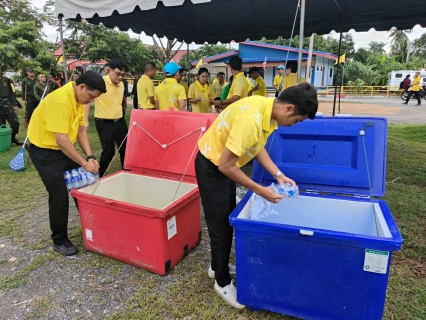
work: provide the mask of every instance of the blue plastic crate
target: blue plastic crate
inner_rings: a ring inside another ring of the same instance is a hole
[[[253,309],[262,309],[306,319],[382,319],[391,262],[392,252],[401,249],[402,238],[385,201],[364,198],[369,195],[382,196],[385,192],[385,176],[387,125],[386,119],[376,118],[332,118],[324,117],[312,121],[308,120],[291,128],[280,127],[275,136],[271,136],[266,147],[274,161],[285,174],[297,182],[301,190],[305,190],[298,199],[281,203],[273,207],[276,214],[265,215],[263,221],[250,220],[250,205],[255,196],[250,190],[230,216],[230,222],[235,231],[238,301]],[[255,162],[253,170],[253,179],[266,186],[274,179]],[[364,150],[364,145],[367,156],[372,188],[370,189]],[[364,144],[360,132],[367,123],[372,124],[365,129]]]

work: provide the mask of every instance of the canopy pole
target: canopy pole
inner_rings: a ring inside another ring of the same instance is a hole
[[[62,51],[62,55],[64,71],[64,78],[66,84],[68,80],[67,69],[66,61],[65,48],[63,36],[63,26],[62,21],[63,15],[59,15],[59,22],[60,36]]]
[[[339,78],[340,63],[341,49],[342,35],[343,31],[343,27],[341,27],[340,32],[339,46],[338,50],[337,67],[337,71],[335,77],[336,81],[335,86],[334,98],[333,105],[333,111],[332,116],[335,116],[336,100],[337,90]]]
[[[298,62],[297,82],[299,85],[301,82],[301,77],[302,57],[303,50],[304,34],[304,28],[305,12],[306,0],[301,0],[301,8],[300,23],[299,42]]]
[[[315,33],[313,33],[310,38],[309,54],[308,55],[306,74],[306,82],[311,83],[312,71],[312,66],[311,68],[312,61],[312,57],[314,41]]]

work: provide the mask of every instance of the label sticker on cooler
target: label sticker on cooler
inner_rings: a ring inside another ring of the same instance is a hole
[[[92,230],[88,229],[85,229],[86,239],[90,241],[94,241],[93,240]]]
[[[364,266],[363,269],[364,271],[376,273],[385,274],[387,273],[387,269],[389,258],[389,252],[385,251],[374,250],[370,249],[366,249],[365,252]]]
[[[174,216],[168,220],[167,223],[167,228],[168,240],[170,240],[173,236],[177,234],[176,217]]]

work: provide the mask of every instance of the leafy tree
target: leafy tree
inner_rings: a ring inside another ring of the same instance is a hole
[[[194,61],[201,60],[199,59],[203,58],[215,55],[229,51],[230,49],[223,45],[210,45],[206,43],[206,44],[195,50],[191,50],[189,54],[190,58],[190,64]],[[188,57],[187,53],[184,53],[181,58],[179,64],[183,67],[189,69],[191,69],[192,65],[190,67],[188,64]]]
[[[399,62],[404,63],[408,61],[409,54],[410,48],[410,43],[408,37],[407,32],[403,30],[399,30],[396,28],[392,28],[390,32],[389,38],[391,38],[391,55],[395,57]]]
[[[425,33],[419,37],[420,38],[414,40],[413,45],[413,50],[415,55],[420,59],[426,60],[426,33]]]
[[[351,81],[355,83],[358,79],[362,79],[365,85],[371,85],[374,83],[374,79],[379,75],[378,72],[374,71],[370,68],[361,62],[357,61],[349,61],[349,63],[345,64],[344,69],[344,79],[343,83],[347,83]]]
[[[354,57],[354,60],[359,62],[363,64],[367,64],[370,53],[367,49],[363,48],[359,48],[355,53],[353,59]]]
[[[368,51],[372,54],[381,54],[385,53],[384,47],[386,44],[385,42],[375,41],[371,41],[368,46]]]

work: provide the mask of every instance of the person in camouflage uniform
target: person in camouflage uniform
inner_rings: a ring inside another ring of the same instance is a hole
[[[38,102],[35,97],[33,88],[37,82],[37,80],[35,77],[35,72],[34,68],[30,67],[28,68],[27,69],[27,73],[28,77],[23,79],[21,84],[22,88],[22,93],[23,101],[26,106],[25,118],[28,125],[30,122],[31,116],[38,104]]]
[[[12,130],[11,143],[18,145],[22,145],[23,143],[16,139],[16,135],[19,131],[19,121],[16,113],[18,109],[15,91],[11,79],[3,76],[2,70],[0,70],[0,124],[6,124],[6,120],[8,122]]]
[[[46,83],[46,76],[42,73],[38,75],[38,80],[39,82],[33,87],[34,95],[38,103],[40,103],[41,99],[42,98],[45,91],[46,91],[45,96],[47,96],[50,92],[50,85],[49,87]],[[47,91],[46,89],[47,86]]]
[[[57,89],[59,88],[59,86],[55,80],[52,74],[50,74],[49,77],[49,88],[50,92],[52,92]]]

